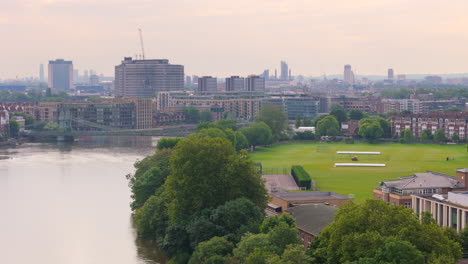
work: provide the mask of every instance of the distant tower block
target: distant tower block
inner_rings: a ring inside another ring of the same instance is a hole
[[[45,80],[44,68],[44,64],[40,64],[39,74],[39,78],[40,82],[44,82]]]
[[[388,75],[387,79],[393,81],[394,79],[394,70],[392,69],[388,69]]]
[[[289,80],[292,80],[291,69],[289,69]]]
[[[277,69],[275,69],[275,80],[277,80]]]

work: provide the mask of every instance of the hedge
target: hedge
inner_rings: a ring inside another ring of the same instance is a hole
[[[311,179],[310,175],[306,172],[302,166],[297,165],[293,165],[291,168],[291,174],[299,187],[306,187],[306,189],[311,189]]]

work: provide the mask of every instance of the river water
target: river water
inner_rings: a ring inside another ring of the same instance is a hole
[[[143,158],[154,151],[157,138],[145,137],[81,137],[79,142],[61,144],[43,143],[30,143],[14,148],[0,149],[0,264],[28,264],[32,263],[43,264],[123,264],[164,263],[165,259],[155,245],[137,239],[132,224],[130,207],[130,192],[125,175],[134,172],[133,165],[135,161]]]

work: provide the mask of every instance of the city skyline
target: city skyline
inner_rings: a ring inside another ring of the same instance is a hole
[[[38,65],[56,58],[72,60],[76,69],[93,69],[107,76],[113,76],[113,70],[123,57],[141,54],[137,28],[142,27],[147,59],[168,59],[174,63],[184,65],[187,74],[220,76],[259,74],[265,69],[280,71],[279,61],[285,60],[292,69],[292,75],[317,76],[339,74],[344,64],[351,64],[357,74],[384,75],[389,68],[395,69],[395,74],[439,74],[468,72],[466,67],[468,34],[465,29],[468,25],[468,20],[464,15],[468,2],[457,0],[451,1],[450,5],[436,1],[330,1],[326,3],[314,1],[240,1],[234,7],[227,2],[207,0],[192,2],[173,1],[169,2],[138,0],[134,1],[116,0],[89,1],[85,0],[7,0],[0,11],[0,34],[7,36],[9,41],[2,44],[2,58],[17,63],[0,65],[0,79],[9,79],[38,76]]]

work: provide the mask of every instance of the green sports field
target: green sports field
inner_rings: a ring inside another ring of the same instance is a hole
[[[417,172],[424,172],[428,170],[455,175],[455,168],[468,168],[468,154],[466,145],[405,144],[367,144],[363,143],[355,144],[333,143],[288,143],[258,148],[250,155],[255,162],[262,162],[263,169],[281,170],[292,165],[301,165],[309,172],[319,191],[331,191],[346,195],[352,194],[358,202],[372,197],[372,189],[379,186],[379,182],[411,175]],[[352,156],[357,156],[360,163],[385,163],[387,167],[334,167],[334,163],[351,163]],[[370,151],[381,152],[381,155],[360,155],[336,154],[336,151]],[[450,160],[446,161],[447,156]]]

